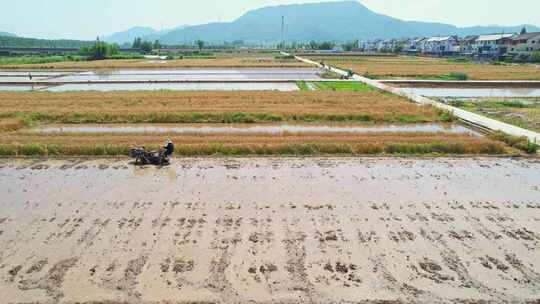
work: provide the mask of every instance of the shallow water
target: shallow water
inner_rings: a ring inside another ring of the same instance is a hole
[[[36,131],[42,133],[166,133],[189,134],[263,134],[278,135],[288,133],[372,133],[388,132],[392,133],[411,132],[440,132],[456,134],[469,134],[477,136],[481,136],[479,133],[460,125],[430,124],[394,125],[360,126],[340,126],[318,125],[284,125],[227,126],[219,125],[205,126],[189,125],[129,125],[125,126],[113,125],[90,125],[64,126],[51,126],[38,129]]]
[[[461,88],[399,88],[405,92],[430,97],[540,97],[540,89],[536,88]]]
[[[40,90],[46,87],[39,85],[0,85],[0,91],[27,91]]]
[[[189,69],[132,69],[110,70],[102,70],[75,72],[63,72],[45,71],[35,72],[31,71],[5,72],[0,71],[0,82],[43,81],[54,79],[54,82],[77,82],[100,81],[172,81],[205,80],[205,81],[224,80],[320,80],[320,69],[308,68],[227,68],[218,69],[214,68],[204,69],[199,68],[195,69]],[[34,77],[31,81],[28,77],[29,73]]]
[[[0,270],[0,287],[3,303],[180,303],[197,301],[201,303],[490,303],[539,303],[540,201],[540,163],[533,159],[485,158],[283,158],[173,159],[171,167],[131,166],[128,160],[77,160],[0,160]]]
[[[50,71],[10,71],[0,70],[0,81],[4,80],[3,79],[2,77],[19,77],[28,78],[29,73],[30,74],[34,77],[52,77],[61,76],[66,74],[66,72]]]
[[[293,82],[287,83],[264,83],[259,83],[121,83],[99,84],[66,84],[47,88],[46,91],[55,92],[78,91],[143,91],[166,90],[189,91],[252,91],[269,91],[273,90],[280,91],[295,91],[299,90],[297,84]]]

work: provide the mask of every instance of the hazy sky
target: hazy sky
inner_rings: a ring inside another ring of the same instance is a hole
[[[22,36],[56,38],[93,39],[97,36],[125,30],[133,26],[150,26],[158,29],[178,26],[184,24],[199,24],[217,21],[231,21],[251,9],[272,5],[296,3],[321,2],[320,0],[145,0],[1,0],[0,8],[0,31],[12,32]],[[540,25],[540,0],[445,0],[358,0],[374,11],[407,20],[434,21],[454,24],[459,26],[482,25],[517,25],[525,23]]]

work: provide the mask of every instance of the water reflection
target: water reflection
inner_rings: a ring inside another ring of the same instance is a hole
[[[42,133],[131,133],[135,134],[140,133],[164,133],[187,134],[263,134],[278,135],[288,133],[366,133],[389,132],[438,132],[479,135],[478,133],[461,125],[451,124],[422,124],[400,125],[347,126],[313,125],[284,125],[253,125],[249,126],[233,125],[206,125],[202,126],[190,125],[126,125],[122,126],[116,125],[101,125],[51,126],[38,129],[36,131]]]
[[[431,97],[540,97],[540,89],[536,88],[401,88],[402,91],[419,95]]]

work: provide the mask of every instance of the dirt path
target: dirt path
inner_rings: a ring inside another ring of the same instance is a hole
[[[255,303],[474,303],[485,301],[496,303],[538,303],[540,297],[540,161],[520,159],[397,159],[375,158],[345,159],[190,159],[178,160],[169,168],[136,168],[123,161],[102,160],[82,161],[56,160],[40,161],[0,160],[0,293],[3,303],[119,303],[163,304],[192,302]]]

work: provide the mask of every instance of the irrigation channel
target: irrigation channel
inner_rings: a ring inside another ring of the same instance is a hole
[[[139,124],[135,125],[78,125],[74,126],[64,125],[55,125],[43,127],[33,130],[33,132],[52,134],[57,133],[134,133],[132,134],[143,133],[198,134],[260,134],[277,135],[289,133],[298,134],[320,133],[321,134],[354,133],[360,134],[365,133],[411,133],[424,132],[428,133],[441,132],[453,134],[469,134],[475,136],[482,136],[481,134],[460,125],[450,124],[422,124],[400,125],[379,125],[369,126],[347,125],[302,125],[298,124],[292,125],[286,124],[274,125],[229,125],[225,126],[221,125],[184,125],[180,124],[164,125],[144,125]]]
[[[51,91],[55,92],[70,91],[112,91],[123,90],[127,91],[148,90],[272,90],[289,91],[298,90],[296,81],[324,81],[320,75],[324,70],[312,68],[217,68],[197,69],[128,69],[67,72],[49,71],[0,71],[0,90],[7,91]]]

